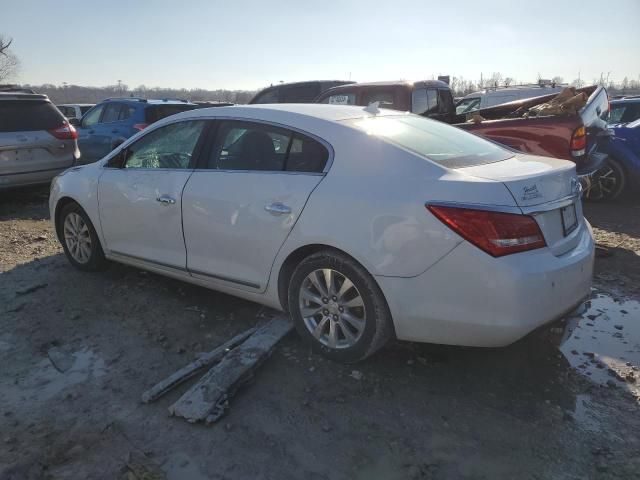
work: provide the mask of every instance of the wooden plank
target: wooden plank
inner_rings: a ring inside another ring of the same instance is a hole
[[[243,342],[256,331],[256,328],[251,328],[241,333],[219,346],[215,349],[201,356],[195,361],[187,365],[155,385],[142,394],[142,403],[148,403],[153,402],[169,391],[192,377],[202,369],[220,361],[229,351]]]
[[[242,344],[227,354],[220,363],[214,366],[189,390],[169,408],[170,414],[182,417],[191,423],[206,420],[208,424],[217,421],[224,413],[228,405],[227,401],[235,392],[253,373],[259,365],[267,359],[278,342],[288,333],[292,330],[293,326],[290,320],[282,315],[277,315],[269,322],[261,327]]]

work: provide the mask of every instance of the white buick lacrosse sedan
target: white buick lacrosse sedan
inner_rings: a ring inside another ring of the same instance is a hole
[[[443,123],[395,111],[332,105],[284,105],[231,106],[191,111],[168,117],[133,137],[99,162],[67,170],[53,181],[50,199],[51,218],[69,261],[81,270],[98,270],[110,259],[252,300],[290,313],[300,335],[333,360],[353,362],[371,355],[390,338],[469,346],[504,346],[575,308],[589,294],[594,255],[593,232],[583,217],[574,163],[517,153]]]

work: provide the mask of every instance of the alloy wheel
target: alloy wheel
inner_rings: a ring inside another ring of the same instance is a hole
[[[584,192],[584,197],[589,200],[607,200],[615,198],[619,195],[620,185],[621,180],[619,171],[608,162],[602,169],[600,169],[592,180],[588,188]]]
[[[365,329],[366,315],[364,302],[360,293],[351,280],[341,273],[333,269],[323,268],[311,272],[302,283],[299,294],[299,308],[306,327],[313,336],[322,344],[333,349],[339,349],[351,347],[360,339]]]
[[[91,238],[88,225],[78,213],[72,212],[66,216],[63,226],[64,237],[67,248],[69,252],[75,261],[81,264],[85,264],[90,260],[92,248]]]

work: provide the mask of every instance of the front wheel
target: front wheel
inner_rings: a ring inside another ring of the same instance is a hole
[[[72,265],[81,270],[90,271],[95,271],[103,269],[106,265],[106,260],[97,234],[89,218],[82,208],[77,203],[70,203],[64,207],[60,215],[59,224],[60,236],[65,254]]]
[[[614,200],[620,197],[625,188],[626,182],[626,178],[624,169],[620,163],[613,158],[609,157],[604,165],[594,176],[589,187],[584,191],[584,198],[593,201],[605,201]]]
[[[332,360],[348,363],[360,361],[376,352],[394,335],[390,313],[382,292],[371,275],[360,265],[349,257],[338,252],[327,250],[309,256],[298,265],[290,280],[288,295],[288,307],[298,332],[304,340],[311,344],[313,348]]]

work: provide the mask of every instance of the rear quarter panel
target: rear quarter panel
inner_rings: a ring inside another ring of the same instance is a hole
[[[373,275],[398,276],[409,277],[419,275],[463,241],[432,215],[424,206],[429,200],[471,202],[485,201],[491,204],[514,205],[514,200],[505,187],[499,182],[468,178],[447,170],[409,152],[351,129],[343,128],[343,132],[329,140],[334,147],[335,157],[331,169],[311,195],[298,221],[278,254],[273,271],[277,272],[288,255],[299,247],[312,244],[322,244],[340,249],[355,258]]]

